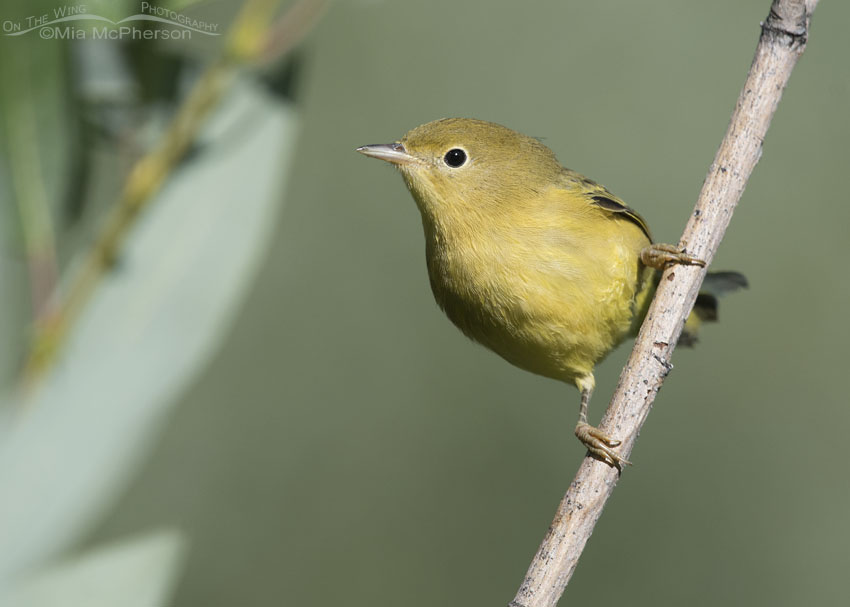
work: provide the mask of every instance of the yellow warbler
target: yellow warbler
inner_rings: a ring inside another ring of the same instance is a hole
[[[394,164],[400,171],[421,213],[425,233],[427,266],[433,293],[439,306],[462,332],[524,370],[576,385],[581,394],[580,413],[575,433],[594,455],[613,466],[629,463],[613,449],[621,443],[587,423],[587,406],[595,385],[593,367],[624,339],[638,331],[662,268],[668,263],[705,264],[670,245],[653,244],[646,222],[621,200],[597,183],[560,165],[552,151],[537,140],[496,124],[478,120],[453,118],[431,122],[413,129],[396,143],[362,146],[356,151]],[[747,285],[743,276],[733,272],[708,274],[703,292],[685,328],[684,339],[692,342],[698,321],[716,318],[717,294]]]

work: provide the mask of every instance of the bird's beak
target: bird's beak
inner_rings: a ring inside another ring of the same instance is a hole
[[[393,164],[400,165],[405,165],[413,162],[417,159],[406,152],[404,147],[400,142],[388,144],[376,144],[363,146],[356,149],[356,151],[368,156],[384,160]]]

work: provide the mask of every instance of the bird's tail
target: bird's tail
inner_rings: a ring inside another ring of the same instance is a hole
[[[697,334],[703,322],[713,322],[718,320],[718,298],[728,293],[748,287],[748,281],[743,274],[732,271],[720,271],[718,272],[709,272],[706,276],[696,300],[694,307],[686,321],[683,331],[679,340],[679,345],[692,346],[697,342]]]
[[[728,293],[747,287],[748,283],[746,278],[740,273],[731,271],[708,272],[705,278],[698,295],[693,309],[687,319],[679,340],[679,345],[692,346],[697,342],[697,334],[703,322],[715,322],[718,317],[718,298]],[[633,336],[636,336],[644,319],[661,277],[661,271],[654,271],[647,283],[637,297],[635,304],[636,312],[631,332]]]

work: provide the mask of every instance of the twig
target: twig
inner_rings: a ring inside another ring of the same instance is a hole
[[[805,48],[810,18],[819,0],[774,0],[762,30],[755,57],[725,136],[710,168],[696,205],[680,242],[690,253],[710,263],[724,234],[751,172],[761,156],[763,140],[795,63]],[[620,452],[627,459],[653,401],[671,367],[669,362],[685,320],[694,303],[706,271],[696,266],[676,266],[665,271],[658,290],[600,427],[605,432],[622,440]],[[572,575],[582,551],[618,479],[618,470],[587,456],[569,487],[510,607],[555,607]]]

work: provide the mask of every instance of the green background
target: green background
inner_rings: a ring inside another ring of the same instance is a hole
[[[419,215],[395,171],[353,152],[358,145],[393,141],[418,124],[446,116],[477,116],[544,139],[564,164],[603,183],[646,216],[658,240],[676,242],[725,129],[753,53],[768,0],[545,2],[382,2],[336,2],[303,47],[301,139],[272,249],[226,344],[175,411],[140,471],[85,545],[168,523],[188,531],[192,548],[174,605],[499,605],[510,601],[584,452],[572,434],[579,398],[574,388],[519,371],[461,336],[438,311],[428,288]],[[722,301],[720,323],[707,327],[694,351],[681,349],[620,483],[583,555],[562,604],[838,604],[847,597],[850,492],[845,471],[850,413],[847,388],[849,209],[846,182],[850,123],[849,4],[824,0],[814,18],[809,46],[791,79],[757,167],[713,266],[746,273],[752,288]],[[591,420],[600,418],[629,348],[625,345],[599,368]]]

